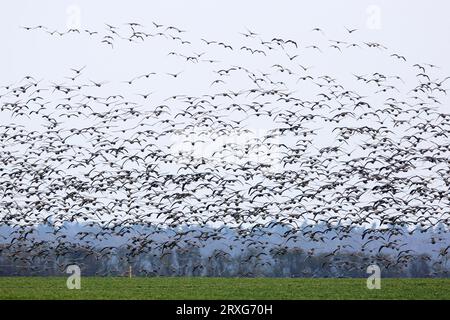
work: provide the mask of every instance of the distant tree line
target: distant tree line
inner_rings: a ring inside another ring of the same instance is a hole
[[[5,255],[0,245],[0,276],[54,276],[65,275],[65,271],[68,265],[75,264],[79,265],[84,276],[128,276],[131,269],[132,276],[195,276],[220,277],[367,277],[366,269],[370,265],[375,264],[381,267],[383,277],[448,277],[449,269],[443,268],[446,264],[433,262],[429,255],[421,254],[401,264],[388,255],[378,255],[372,256],[361,253],[341,253],[334,255],[328,253],[311,254],[301,249],[288,249],[281,253],[273,250],[268,254],[260,250],[250,249],[235,256],[217,250],[208,256],[202,255],[198,247],[174,249],[161,256],[150,253],[142,253],[130,259],[130,255],[125,246],[118,248],[115,254],[101,255],[100,251],[88,254],[83,247],[75,248],[63,257],[59,256],[33,257],[32,263],[20,263],[22,257]]]

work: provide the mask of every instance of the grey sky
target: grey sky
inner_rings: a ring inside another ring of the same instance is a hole
[[[442,69],[430,70],[430,77],[445,77],[450,69],[448,58],[450,40],[445,35],[450,29],[450,20],[445,17],[450,8],[448,1],[435,1],[431,4],[417,1],[344,1],[314,1],[280,1],[276,2],[262,1],[197,1],[188,3],[184,1],[128,1],[15,1],[1,6],[0,27],[3,42],[0,52],[0,86],[19,81],[27,74],[39,80],[70,83],[64,76],[74,75],[69,69],[87,65],[80,82],[109,81],[103,89],[87,88],[82,93],[87,94],[95,90],[95,94],[126,94],[129,99],[142,103],[137,94],[155,91],[154,100],[142,106],[147,108],[163,103],[168,96],[176,94],[190,94],[198,96],[224,90],[238,90],[254,86],[247,78],[235,78],[223,87],[210,87],[211,81],[218,79],[213,70],[234,65],[243,65],[253,70],[268,72],[278,58],[286,59],[283,52],[274,57],[251,55],[239,50],[240,45],[250,43],[238,33],[251,29],[267,40],[277,37],[295,39],[300,45],[300,64],[313,66],[314,76],[327,75],[338,77],[339,82],[365,95],[375,104],[387,96],[373,94],[364,86],[358,89],[352,74],[368,74],[379,72],[389,75],[400,75],[409,85],[398,84],[400,99],[406,98],[413,82],[417,85],[416,72],[412,64],[426,62],[439,65]],[[186,37],[196,43],[190,47],[152,37],[144,43],[129,43],[125,40],[118,41],[113,50],[100,42],[101,36],[89,38],[85,33],[58,37],[42,31],[25,31],[21,26],[45,25],[49,30],[65,31],[75,17],[79,19],[79,28],[103,32],[107,23],[125,28],[124,23],[133,21],[143,24],[145,30],[151,31],[153,21],[167,25],[174,25],[188,31]],[[342,53],[328,49],[330,38],[354,42],[378,42],[389,48],[388,53],[375,49],[347,49]],[[218,66],[188,63],[182,59],[166,56],[172,50],[187,54],[206,51],[209,58],[222,60]],[[199,38],[214,39],[233,44],[237,49],[232,52],[211,46],[206,48]],[[294,81],[288,90],[295,90],[303,98],[313,97],[319,92],[315,89]],[[159,76],[129,87],[122,82],[153,70]],[[329,135],[325,129],[317,140],[316,147],[329,145]],[[23,116],[13,120],[31,127],[39,124]],[[408,62],[404,63],[389,56],[392,52],[407,56]],[[183,76],[175,81],[166,76],[167,72],[175,73],[183,70]],[[304,47],[313,44],[323,45],[323,54]],[[263,121],[248,124],[253,131],[266,127]],[[57,103],[65,97],[57,93],[50,98]],[[311,31],[315,26],[324,29],[323,35]],[[360,29],[350,36],[344,27]],[[87,125],[86,121],[70,120],[70,125],[80,124]],[[0,119],[0,123],[8,122],[12,119]],[[319,126],[312,123],[311,128]]]
[[[104,48],[98,50],[81,39],[70,41],[54,41],[46,35],[28,34],[19,28],[20,25],[33,25],[42,24],[65,31],[69,17],[68,8],[73,5],[80,7],[81,28],[103,28],[104,21],[114,24],[135,20],[147,26],[153,21],[181,26],[194,34],[218,38],[229,37],[247,27],[267,35],[283,35],[301,40],[312,27],[320,26],[331,35],[341,34],[343,26],[365,29],[360,35],[384,43],[390,48],[407,55],[413,60],[434,63],[447,68],[450,64],[447,58],[450,51],[450,20],[448,16],[450,5],[449,1],[412,1],[408,0],[386,1],[270,1],[261,0],[239,1],[142,1],[20,1],[3,1],[0,6],[0,28],[2,43],[0,53],[1,83],[21,77],[25,73],[37,73],[43,76],[48,72],[62,70],[74,64],[96,63],[101,69],[106,69],[108,64],[120,62],[124,68],[133,68],[133,62],[118,53]],[[367,24],[370,15],[368,9],[372,4],[380,8],[380,29],[368,29]]]
[[[0,54],[0,85],[17,82],[27,74],[48,82],[71,83],[63,77],[71,75],[70,68],[88,66],[83,73],[84,81],[108,81],[104,93],[109,94],[120,93],[128,95],[130,99],[137,99],[137,93],[155,92],[153,104],[161,103],[169,96],[175,94],[187,94],[200,95],[211,92],[210,82],[216,79],[213,70],[235,64],[249,66],[252,70],[269,71],[276,58],[266,59],[262,56],[249,55],[239,50],[229,52],[212,47],[206,48],[199,38],[216,39],[238,46],[247,43],[239,33],[249,28],[265,39],[280,37],[293,39],[301,45],[299,64],[313,66],[313,73],[317,76],[327,74],[338,77],[340,83],[355,88],[353,74],[367,74],[375,72],[401,76],[406,81],[416,82],[416,70],[410,66],[415,63],[434,63],[442,68],[433,72],[432,77],[445,77],[449,68],[450,39],[446,36],[450,28],[450,21],[446,16],[450,8],[448,1],[335,1],[229,1],[225,2],[201,0],[191,2],[179,1],[19,1],[2,3],[0,9],[0,28],[2,43]],[[172,50],[192,55],[192,48],[174,45],[159,39],[152,38],[144,43],[128,43],[124,40],[118,42],[114,49],[100,43],[101,36],[89,38],[84,32],[80,35],[52,36],[42,31],[25,31],[21,26],[45,25],[49,30],[67,31],[67,25],[79,24],[78,28],[103,32],[107,23],[125,28],[124,23],[131,21],[141,23],[147,31],[151,31],[152,21],[167,25],[174,25],[188,31],[187,38],[197,42],[193,45],[194,51],[208,51],[209,58],[220,59],[222,63],[217,66],[194,66],[179,59],[167,57],[167,53]],[[377,50],[346,49],[344,54],[329,49],[322,54],[303,48],[308,45],[317,44],[327,48],[331,39],[359,42],[378,42],[389,48],[388,55]],[[154,71],[164,76],[128,87],[122,82],[144,73]],[[235,79],[226,85],[227,90],[240,90],[249,86],[248,79]],[[298,84],[289,88],[304,96],[317,94],[313,89]],[[183,70],[183,78],[178,81],[172,81],[163,75],[167,72],[175,73]],[[391,57],[389,53],[398,53],[407,57],[408,63],[402,63]],[[409,82],[408,86],[399,86],[402,98],[406,97],[412,86]],[[323,140],[319,137],[317,146],[328,144],[326,129]],[[344,27],[360,29],[350,37]],[[262,121],[250,128],[255,131],[266,126]],[[324,30],[324,35],[311,32],[316,26]],[[26,117],[14,120],[31,126]],[[357,90],[362,94],[367,94],[364,87]],[[372,102],[384,97],[372,96]],[[0,119],[2,123],[11,119]]]
[[[192,94],[198,96],[224,90],[249,89],[249,79],[234,78],[224,89],[209,86],[217,78],[212,70],[218,67],[206,65],[195,66],[177,58],[167,57],[167,53],[174,49],[181,53],[192,54],[193,49],[181,46],[173,47],[162,39],[154,38],[144,43],[127,44],[126,40],[117,42],[114,49],[100,43],[101,37],[88,37],[85,33],[60,37],[37,31],[25,31],[21,26],[45,25],[49,30],[65,31],[75,15],[79,17],[80,29],[103,31],[106,23],[123,27],[124,23],[133,21],[143,24],[145,29],[152,27],[152,21],[168,25],[174,25],[188,31],[185,37],[198,43],[193,50],[208,51],[208,57],[221,60],[220,68],[235,64],[248,66],[251,70],[266,71],[279,61],[248,54],[238,49],[245,41],[239,33],[251,29],[267,40],[276,37],[293,39],[301,45],[299,63],[314,67],[313,72],[316,76],[327,74],[340,77],[338,82],[353,89],[357,84],[351,73],[365,74],[377,71],[390,75],[400,75],[409,85],[399,85],[399,94],[403,100],[411,88],[411,81],[417,85],[416,69],[411,68],[414,63],[430,63],[438,65],[442,69],[430,70],[430,77],[442,77],[449,74],[450,64],[448,58],[450,51],[450,20],[447,16],[450,11],[450,3],[446,1],[313,1],[200,1],[49,1],[29,1],[4,2],[0,6],[0,28],[2,43],[0,55],[0,86],[18,81],[28,74],[39,80],[71,83],[63,77],[70,75],[69,68],[88,66],[83,74],[83,80],[109,81],[101,93],[95,88],[86,88],[83,95],[95,89],[96,94],[126,94],[133,100],[138,100],[137,93],[156,91],[152,104],[162,103],[167,96],[175,94]],[[329,49],[321,55],[304,47],[322,42],[325,49],[330,39],[341,39],[352,42],[378,42],[389,48],[388,54],[381,55],[379,50],[348,49],[344,54]],[[199,38],[214,39],[234,44],[238,48],[231,53],[215,47],[205,48]],[[129,87],[122,82],[151,71],[159,73],[157,78]],[[317,94],[317,89],[295,85],[289,90],[297,90],[299,95],[306,99]],[[166,76],[167,72],[175,73],[183,70],[183,78],[176,81]],[[408,62],[404,63],[390,57],[390,53],[398,53],[407,57]],[[375,104],[387,96],[380,95],[369,97]],[[344,27],[360,29],[350,37]],[[24,117],[13,121],[27,123],[31,126],[35,124]],[[323,36],[310,30],[318,26],[324,30]],[[56,101],[63,98],[59,91],[50,97]],[[364,88],[358,88],[358,93],[371,95]],[[324,145],[329,144],[325,127]],[[254,125],[254,129],[265,124],[261,122]],[[1,123],[12,119],[0,119]]]

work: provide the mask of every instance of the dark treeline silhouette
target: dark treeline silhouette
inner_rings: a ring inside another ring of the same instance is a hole
[[[352,246],[348,250],[336,252],[336,248],[342,248],[338,241],[324,241],[322,250],[318,251],[306,242],[288,246],[273,244],[274,235],[267,247],[263,249],[232,242],[228,243],[222,239],[221,246],[228,245],[232,253],[224,251],[212,240],[202,250],[196,246],[180,244],[168,249],[154,247],[150,250],[136,253],[127,243],[151,228],[136,225],[131,230],[128,238],[107,238],[108,246],[100,242],[87,246],[80,241],[74,241],[70,238],[78,233],[87,225],[68,222],[65,226],[67,244],[47,237],[52,234],[47,226],[37,226],[34,239],[20,243],[4,241],[0,246],[0,276],[53,276],[64,275],[68,265],[76,264],[80,267],[83,275],[90,276],[128,276],[130,272],[134,276],[161,276],[262,277],[367,277],[367,266],[375,264],[379,266],[384,277],[448,277],[449,271],[447,264],[448,254],[445,248],[437,252],[429,250],[422,239],[430,239],[431,233],[440,234],[441,225],[434,229],[403,232],[402,240],[411,244],[404,251],[411,254],[399,254],[397,250],[382,252],[361,246],[360,241],[367,229],[357,227],[349,236]],[[232,239],[237,230],[223,229],[224,238]],[[8,241],[7,234],[14,234],[14,228],[2,228],[0,233]],[[37,251],[36,242],[41,252],[55,252],[47,255],[29,255],[27,251]],[[313,231],[321,231],[326,227],[320,224],[311,227]],[[160,232],[168,236],[174,233],[170,228]],[[247,243],[254,241],[257,236],[250,233]],[[186,226],[181,232],[196,229]],[[58,250],[66,250],[66,255],[59,255]],[[287,227],[278,230],[281,235],[286,231]],[[378,248],[380,244],[374,243],[372,248]],[[114,246],[116,250],[111,250],[109,245]]]

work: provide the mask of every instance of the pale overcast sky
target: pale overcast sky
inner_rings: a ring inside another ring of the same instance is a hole
[[[45,1],[20,0],[0,2],[0,34],[2,43],[0,53],[0,86],[20,81],[26,75],[34,76],[38,80],[71,83],[63,77],[73,75],[69,69],[87,65],[82,80],[108,81],[104,96],[123,93],[137,99],[137,93],[157,92],[162,100],[173,94],[212,94],[211,81],[217,79],[209,66],[194,66],[183,60],[167,57],[167,53],[174,50],[191,54],[196,51],[208,51],[209,58],[222,60],[221,67],[236,64],[250,66],[254,70],[265,72],[277,61],[243,52],[238,49],[246,40],[239,34],[248,28],[267,40],[277,37],[293,39],[299,43],[301,56],[299,63],[314,67],[315,76],[327,74],[339,77],[339,83],[351,86],[355,81],[351,73],[362,74],[377,72],[401,76],[409,86],[400,85],[398,94],[405,98],[411,88],[411,82],[417,83],[417,70],[411,66],[415,63],[432,63],[441,67],[436,70],[429,70],[430,77],[442,78],[448,74],[450,69],[450,36],[449,1],[413,1],[409,0],[381,1],[350,0],[346,1],[288,1],[240,0],[216,1],[209,0],[193,1],[62,1]],[[63,37],[53,36],[41,31],[26,31],[21,27],[43,25],[50,30],[66,31],[70,26],[103,32],[107,23],[123,28],[126,22],[136,22],[142,24],[145,30],[152,31],[152,22],[175,26],[188,31],[183,37],[199,44],[189,49],[182,46],[173,47],[157,37],[148,41],[128,44],[126,40],[118,41],[113,49],[101,42],[101,36],[88,37],[84,32]],[[329,47],[329,39],[335,39],[361,43],[366,42],[378,42],[388,47],[388,53],[377,50],[349,49],[344,53],[328,50],[322,54],[304,48],[322,41],[324,48]],[[163,77],[151,79],[141,88],[139,83],[131,88],[124,85],[124,81],[145,73],[154,71]],[[200,38],[223,41],[235,45],[237,49],[231,52],[215,47],[205,47]],[[234,79],[227,84],[226,90],[249,89],[248,79]],[[173,82],[165,73],[184,72],[182,81]],[[406,64],[391,57],[390,53],[397,53],[407,58]],[[308,94],[309,90],[299,85],[294,88],[300,94]],[[317,27],[323,29],[323,35],[310,31]],[[355,34],[349,35],[345,28],[358,29]],[[24,117],[13,120],[27,122],[31,126],[31,121]],[[57,92],[52,99],[61,99],[61,93]],[[384,97],[371,96],[375,101]],[[326,135],[322,142],[329,145]],[[0,119],[0,123],[12,119]]]
[[[343,34],[343,26],[361,29],[360,37],[378,41],[418,62],[422,60],[449,68],[450,64],[448,58],[450,51],[450,20],[448,16],[450,9],[450,3],[444,0],[426,1],[407,0],[385,1],[348,0],[344,1],[274,1],[257,0],[243,1],[238,0],[220,1],[203,0],[197,1],[113,1],[109,0],[97,1],[48,1],[19,0],[17,1],[3,1],[0,5],[0,30],[2,42],[0,53],[0,82],[10,81],[27,73],[35,72],[44,75],[44,70],[60,70],[74,64],[96,63],[105,68],[119,59],[125,67],[132,68],[133,61],[126,59],[118,51],[104,50],[95,50],[96,46],[90,46],[81,38],[71,41],[54,41],[49,37],[35,33],[26,33],[18,26],[42,24],[54,29],[65,30],[71,18],[78,11],[81,28],[99,29],[104,27],[103,23],[119,24],[130,21],[137,21],[145,25],[150,25],[152,21],[177,25],[199,36],[222,38],[229,38],[246,27],[267,35],[283,35],[301,40],[312,27],[322,27],[331,37]]]
[[[247,43],[239,33],[250,29],[266,40],[278,37],[294,39],[300,46],[300,64],[314,67],[315,76],[326,74],[337,77],[340,83],[354,87],[352,74],[371,74],[375,72],[401,76],[406,82],[417,82],[414,63],[431,63],[441,66],[436,70],[429,70],[432,77],[445,77],[450,69],[449,55],[450,51],[450,20],[447,16],[450,11],[449,1],[363,1],[359,0],[337,1],[221,1],[202,0],[198,1],[30,1],[20,1],[4,2],[0,5],[0,28],[2,43],[0,54],[0,86],[18,82],[26,75],[34,76],[38,80],[59,83],[71,83],[65,77],[72,75],[70,69],[88,65],[83,73],[84,81],[107,81],[105,94],[126,94],[135,98],[137,93],[157,92],[162,101],[169,96],[176,94],[188,94],[199,95],[211,93],[210,83],[215,79],[215,73],[207,66],[194,66],[181,59],[168,57],[167,53],[173,50],[191,55],[195,52],[207,51],[210,59],[221,59],[220,67],[243,65],[259,71],[269,72],[272,64],[279,62],[273,58],[247,54],[237,48]],[[182,35],[194,43],[188,48],[156,38],[151,38],[143,43],[129,43],[125,40],[118,41],[113,49],[101,43],[102,35],[88,37],[83,29],[95,30],[105,34],[105,22],[124,29],[127,22],[138,22],[149,32],[154,30],[152,22],[176,26],[188,32]],[[387,52],[378,50],[346,49],[344,53],[328,50],[322,54],[304,47],[315,44],[328,48],[330,39],[361,43],[366,42],[378,42],[389,48]],[[143,73],[156,71],[163,76],[147,82],[140,88],[138,83],[131,88],[121,85],[125,81]],[[50,30],[67,31],[70,26],[83,30],[81,34],[72,34],[61,37],[37,30],[27,31],[21,27],[43,25]],[[210,46],[206,47],[201,38],[223,41],[234,45],[236,49],[232,52]],[[234,79],[232,83],[227,83],[227,90],[239,90],[248,87],[248,79]],[[182,79],[175,82],[163,77],[167,72],[174,73],[184,71]],[[392,52],[406,56],[409,62],[403,63],[389,56]],[[413,84],[409,83],[401,94],[405,97]],[[309,88],[298,86],[293,87],[300,92],[308,92]],[[345,27],[359,30],[350,36]],[[259,122],[251,129],[258,130],[265,125]],[[317,27],[323,29],[324,34],[310,31]],[[30,125],[26,118],[14,120]]]

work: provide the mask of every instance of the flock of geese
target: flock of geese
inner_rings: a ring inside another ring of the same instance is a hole
[[[243,263],[270,266],[273,258],[296,248],[308,248],[308,254],[314,255],[332,242],[338,244],[329,249],[330,264],[344,264],[350,268],[352,263],[338,258],[340,253],[367,254],[377,261],[392,257],[395,265],[406,268],[418,252],[403,241],[408,234],[429,233],[428,244],[433,246],[435,267],[445,269],[449,253],[450,193],[450,114],[446,112],[450,80],[437,65],[413,62],[379,43],[358,41],[353,37],[362,31],[344,28],[341,39],[328,39],[324,29],[314,28],[308,32],[319,41],[305,44],[300,40],[279,37],[267,38],[251,30],[242,31],[233,42],[196,38],[182,28],[154,23],[146,26],[134,22],[115,26],[107,24],[102,30],[72,29],[62,32],[41,25],[21,27],[26,31],[46,33],[51,37],[87,37],[115,50],[120,43],[141,43],[160,38],[175,48],[162,59],[180,59],[190,69],[164,72],[147,70],[121,81],[118,86],[86,77],[89,66],[70,66],[60,82],[47,81],[30,74],[0,86],[0,224],[13,230],[8,234],[0,234],[0,253],[22,264],[32,264],[35,257],[66,256],[76,247],[85,249],[85,258],[93,254],[98,259],[116,254],[119,246],[106,241],[111,236],[122,238],[129,260],[146,252],[162,257],[169,251],[199,248],[212,257],[230,257],[240,250],[256,250]],[[377,72],[328,75],[303,62],[303,55],[344,54],[374,50],[404,74]],[[204,82],[203,91],[193,95],[183,92],[182,80],[199,65],[209,68],[208,77],[198,76],[197,81]],[[247,61],[262,61],[260,68],[227,63],[226,57],[233,52]],[[359,243],[348,240],[353,229],[365,227]],[[171,95],[157,95],[162,81],[171,82]],[[70,236],[67,229],[67,222],[78,223],[82,230]],[[41,225],[50,226],[52,231],[42,237],[36,230]],[[139,227],[151,227],[152,232],[139,232]],[[149,88],[144,92],[137,92],[137,85]],[[316,224],[324,225],[323,231],[313,229]],[[225,230],[236,231],[231,239]]]

